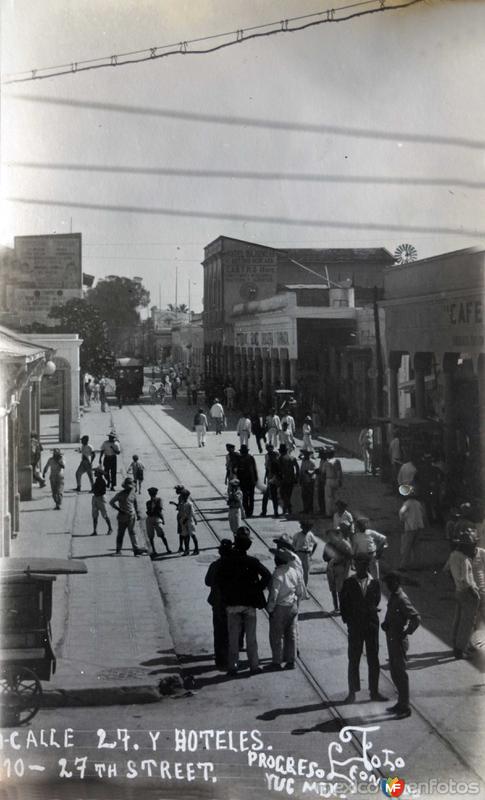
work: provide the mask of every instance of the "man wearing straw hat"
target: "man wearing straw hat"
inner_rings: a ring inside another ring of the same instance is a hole
[[[401,533],[400,548],[400,557],[399,570],[405,571],[411,567],[415,560],[416,552],[416,547],[420,532],[424,529],[425,525],[424,517],[425,517],[423,506],[415,496],[415,492],[414,487],[408,484],[403,484],[399,486],[399,493],[405,499],[403,504],[399,510],[399,518],[404,528]]]

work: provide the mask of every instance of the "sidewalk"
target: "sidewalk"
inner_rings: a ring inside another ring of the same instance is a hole
[[[58,576],[54,584],[53,599],[52,638],[57,660],[57,670],[50,683],[45,684],[45,705],[71,705],[112,704],[158,701],[160,696],[181,688],[182,684],[162,599],[151,561],[147,557],[133,558],[126,533],[122,557],[114,558],[116,530],[116,511],[109,511],[115,533],[109,537],[105,535],[106,525],[101,517],[98,522],[98,537],[92,537],[91,496],[87,477],[83,475],[82,492],[76,494],[74,473],[79,462],[78,445],[61,444],[66,463],[64,500],[60,511],[55,511],[48,482],[44,490],[34,486],[32,501],[21,503],[20,532],[12,543],[11,556],[39,556],[57,558],[78,558],[84,560],[88,569],[88,575]],[[110,429],[111,415],[101,413],[97,404],[84,414],[82,432],[90,435],[90,443],[98,450]],[[149,668],[151,662],[162,658],[168,669],[163,680]],[[43,466],[50,455],[51,445],[44,444]],[[139,543],[144,544],[144,532],[138,532]],[[108,502],[114,493],[107,493]]]

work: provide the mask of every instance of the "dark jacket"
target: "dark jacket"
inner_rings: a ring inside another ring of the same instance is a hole
[[[257,608],[265,608],[266,602],[263,591],[269,584],[271,577],[269,570],[261,564],[257,558],[252,557],[241,551],[234,550],[230,555],[219,562],[214,581],[214,585],[219,587],[224,605],[229,606],[247,606]]]
[[[410,601],[406,593],[399,587],[396,591],[391,593],[389,597],[386,615],[383,623],[382,628],[390,638],[403,639],[408,634],[412,634],[420,624],[420,617],[417,611]]]
[[[107,484],[103,476],[99,475],[95,479],[93,485],[93,492],[94,496],[105,496],[107,488]]]
[[[249,454],[240,454],[237,466],[237,476],[240,481],[241,485],[247,486],[250,485],[255,485],[258,479],[258,476],[255,458]]]
[[[357,626],[363,629],[369,626],[374,627],[379,627],[378,608],[381,598],[381,593],[379,581],[373,578],[369,579],[366,593],[364,596],[356,576],[351,576],[344,581],[340,598],[340,604],[341,614],[343,622],[349,626]]]
[[[146,502],[146,513],[147,517],[163,518],[163,506],[162,501],[160,497],[155,497],[153,500],[151,499]]]

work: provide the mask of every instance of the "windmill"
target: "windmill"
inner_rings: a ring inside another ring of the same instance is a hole
[[[416,249],[412,244],[406,243],[398,246],[395,251],[394,256],[395,262],[399,264],[406,264],[417,260],[418,254]]]

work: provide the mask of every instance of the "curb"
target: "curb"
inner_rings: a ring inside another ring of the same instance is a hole
[[[40,707],[47,708],[96,706],[140,704],[155,703],[184,689],[184,685],[181,673],[177,672],[163,677],[157,685],[152,684],[142,685],[129,685],[64,689],[59,688],[44,690],[41,698]]]

